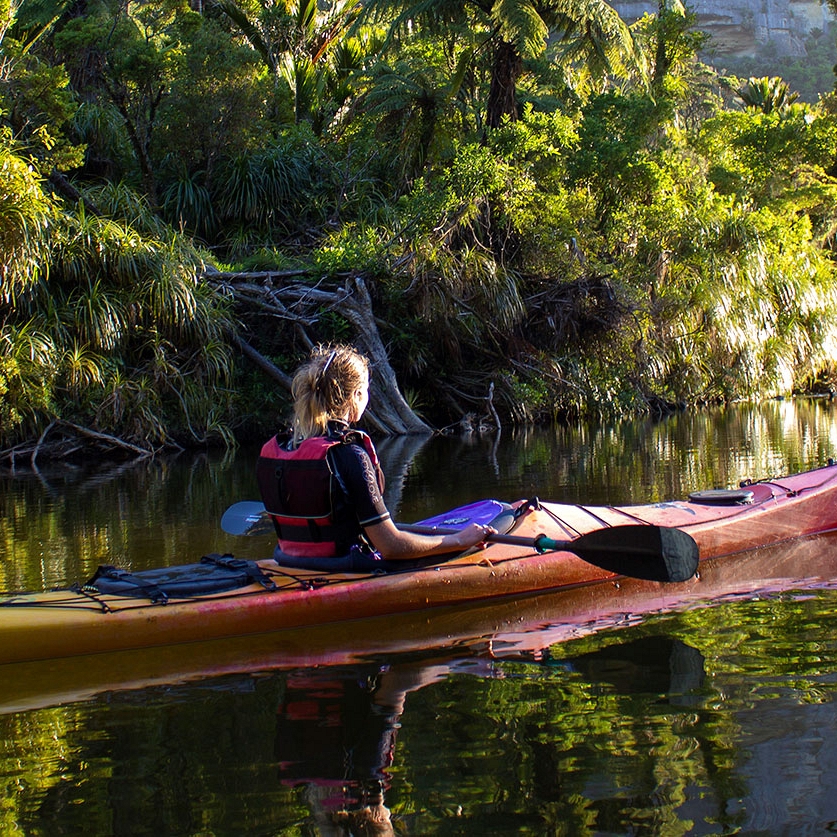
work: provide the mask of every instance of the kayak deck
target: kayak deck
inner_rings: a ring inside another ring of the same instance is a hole
[[[492,543],[485,550],[469,552],[428,566],[383,574],[341,574],[281,567],[271,560],[257,562],[276,587],[270,591],[255,583],[230,592],[157,602],[141,598],[101,594],[82,588],[0,597],[0,663],[22,662],[226,638],[454,606],[553,591],[575,591],[607,584],[611,595],[618,600],[621,576],[630,574],[630,556],[622,558],[623,574],[594,566],[566,549],[540,554],[530,545]],[[586,506],[533,501],[522,503],[511,534],[533,539],[542,533],[556,540],[570,540],[609,526],[650,525],[678,528],[692,536],[699,547],[702,567],[707,560],[837,529],[837,466],[830,465],[813,471],[747,486],[751,503],[675,501],[639,506]],[[685,590],[702,584],[700,574],[676,585],[650,581],[637,582],[664,602],[671,587]]]
[[[618,507],[610,506],[604,507],[547,503],[542,504],[566,538],[573,537],[601,527],[637,523],[678,528],[692,536],[698,544],[702,560],[719,555],[729,554],[808,535],[825,533],[837,528],[837,465],[829,465],[818,469],[791,476],[746,485],[749,502],[736,501],[739,491],[733,490],[726,492],[730,499],[728,503],[721,502],[720,494],[712,502],[680,501],[666,501],[651,505]]]

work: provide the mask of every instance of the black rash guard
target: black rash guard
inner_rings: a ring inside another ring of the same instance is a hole
[[[377,471],[365,449],[359,444],[334,445],[328,452],[327,459],[332,467],[332,471],[341,490],[333,492],[333,499],[336,515],[341,504],[347,513],[351,508],[361,529],[381,522],[390,518],[390,514],[385,504],[378,481]]]

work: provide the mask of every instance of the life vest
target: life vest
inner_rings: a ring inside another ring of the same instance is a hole
[[[335,495],[340,496],[339,482],[327,457],[329,450],[339,444],[360,444],[367,452],[377,473],[379,485],[383,491],[383,480],[374,446],[368,435],[360,431],[352,430],[333,436],[317,436],[306,439],[296,448],[292,448],[289,435],[275,436],[263,446],[257,465],[257,480],[265,507],[274,522],[281,551],[291,556],[328,557],[345,554],[358,539],[360,532],[356,517],[346,504],[335,510]]]

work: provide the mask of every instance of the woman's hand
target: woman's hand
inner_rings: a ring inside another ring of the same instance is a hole
[[[466,549],[470,547],[485,548],[491,535],[497,534],[497,530],[490,526],[473,523],[464,529],[454,534],[446,536],[450,541],[452,548],[457,549]]]
[[[496,534],[496,530],[489,525],[472,524],[460,531],[444,535],[438,534],[423,535],[398,530],[390,518],[377,524],[365,528],[365,534],[375,549],[387,560],[403,560],[456,552],[461,552],[473,547],[484,548],[491,535]]]

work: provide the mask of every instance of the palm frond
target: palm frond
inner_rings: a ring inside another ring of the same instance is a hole
[[[522,58],[529,58],[538,56],[545,52],[549,28],[533,3],[524,0],[497,0],[492,7],[492,19],[503,40],[515,46]]]
[[[264,37],[257,24],[251,21],[246,12],[232,0],[214,0],[213,5],[225,15],[239,28],[255,51],[259,53],[266,65],[276,72],[276,62],[273,51]]]
[[[624,74],[628,68],[634,68],[643,75],[647,73],[647,66],[628,26],[611,5],[601,0],[583,0],[579,3],[572,0],[559,0],[555,5],[554,27],[559,36],[555,54],[560,63],[584,65],[594,76],[612,73],[618,75]]]

